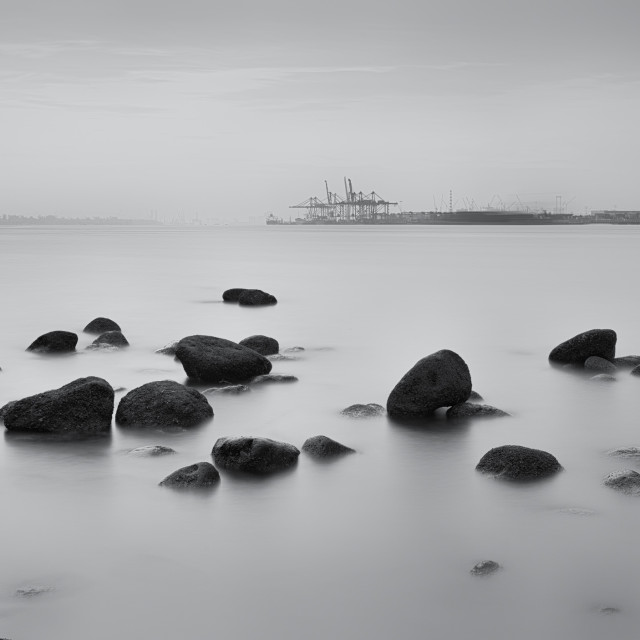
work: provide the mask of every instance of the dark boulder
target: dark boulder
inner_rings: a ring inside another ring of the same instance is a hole
[[[613,362],[618,368],[632,368],[636,367],[640,365],[640,355],[629,355],[615,358]]]
[[[506,412],[490,405],[465,402],[453,406],[447,410],[446,417],[450,419],[458,419],[474,417],[501,417],[511,415]]]
[[[11,401],[0,408],[0,421],[4,421],[4,416],[6,413],[10,408],[17,401]]]
[[[590,356],[585,360],[584,365],[585,370],[598,371],[605,373],[614,373],[618,368],[610,361],[605,359],[598,356]]]
[[[220,481],[220,475],[216,468],[209,462],[200,462],[179,469],[172,473],[159,483],[160,486],[165,486],[175,488],[201,488],[212,487]]]
[[[617,336],[615,331],[608,329],[594,329],[579,334],[564,342],[555,347],[549,354],[549,360],[553,363],[563,364],[584,365],[584,362],[591,356],[598,356],[606,360],[613,361],[615,357],[615,351]]]
[[[195,335],[180,339],[176,352],[176,356],[183,366],[187,375],[193,380],[210,383],[235,382],[242,382],[263,374],[267,374],[271,371],[272,365],[268,359],[253,350],[228,340],[211,336]]]
[[[362,418],[379,416],[385,413],[384,407],[378,404],[372,403],[367,404],[357,404],[351,405],[340,412],[343,415],[354,418]]]
[[[240,345],[248,347],[265,356],[277,354],[279,350],[279,342],[273,338],[262,335],[254,335],[244,339],[239,342]]]
[[[334,457],[356,452],[355,450],[340,443],[324,435],[318,435],[307,439],[302,446],[302,451],[314,457],[323,458]]]
[[[128,452],[130,456],[131,455],[141,457],[157,457],[176,453],[175,449],[161,445],[147,445],[133,449]]]
[[[464,402],[469,398],[472,386],[470,373],[467,365],[459,355],[449,350],[441,350],[418,361],[402,378],[390,393],[387,402],[387,413],[393,417],[427,417],[440,407],[447,407]]]
[[[297,382],[298,378],[292,375],[276,374],[266,374],[258,376],[251,380],[251,384],[274,383],[288,383]]]
[[[503,478],[519,480],[532,480],[547,477],[563,469],[562,467],[553,455],[544,451],[516,445],[505,445],[492,449],[483,456],[475,468],[479,471]]]
[[[26,350],[42,353],[59,353],[75,351],[78,338],[77,334],[70,332],[57,330],[42,335],[35,340]]]
[[[98,317],[91,321],[87,325],[83,330],[83,332],[93,334],[100,334],[112,331],[121,331],[121,327],[111,319],[102,317]]]
[[[499,570],[502,567],[496,562],[491,560],[488,560],[477,563],[470,571],[470,574],[478,576],[487,576],[492,574]]]
[[[300,452],[294,445],[260,437],[224,437],[217,440],[212,450],[212,454],[217,465],[227,470],[261,474],[275,472],[292,466],[296,463]]]
[[[223,301],[228,302],[238,302],[238,299],[241,293],[247,290],[246,288],[232,288],[224,291],[222,295]]]
[[[213,417],[213,410],[204,395],[194,388],[189,388],[174,381],[167,380],[148,383],[132,390],[123,397],[118,406],[115,418],[118,425],[126,427],[143,428],[156,428],[175,427],[188,428],[199,424]]]
[[[277,299],[272,295],[261,290],[255,289],[249,289],[242,291],[238,297],[238,303],[243,306],[256,306],[273,305],[277,304]]]
[[[97,337],[89,347],[95,349],[104,348],[120,348],[129,346],[129,343],[124,335],[118,330],[112,330],[104,333]]]
[[[613,472],[604,478],[603,483],[606,486],[629,495],[640,495],[640,473],[633,470],[623,470],[621,471]]]
[[[60,388],[35,395],[13,402],[4,410],[4,422],[7,430],[68,434],[95,434],[110,432],[114,401],[114,392],[110,384],[101,378],[88,377],[76,380]]]
[[[640,365],[639,365],[635,367],[630,371],[631,375],[638,376],[640,376]]]

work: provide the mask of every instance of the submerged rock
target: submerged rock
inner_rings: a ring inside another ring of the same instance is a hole
[[[271,371],[272,365],[268,359],[253,350],[228,340],[211,336],[195,335],[180,339],[176,352],[176,356],[183,366],[187,375],[193,380],[210,383],[235,382],[242,382],[263,374],[267,374]]]
[[[636,367],[640,365],[640,355],[629,355],[615,358],[613,362],[618,368],[632,368]]]
[[[262,335],[254,335],[244,339],[239,342],[240,345],[250,348],[265,356],[277,354],[279,350],[279,344],[276,339]]]
[[[156,350],[155,353],[166,355],[175,356],[179,341],[174,341],[169,343],[161,348]]]
[[[631,447],[620,448],[608,451],[606,455],[618,457],[635,458],[640,458],[640,447],[631,446]]]
[[[221,387],[217,387],[206,389],[201,393],[208,395],[211,394],[224,394],[235,395],[251,391],[250,387],[246,385],[237,384],[239,385],[230,385]]]
[[[467,401],[470,402],[482,402],[484,399],[479,393],[473,390],[472,390]]]
[[[41,353],[58,353],[71,352],[75,351],[78,340],[77,334],[70,332],[57,330],[39,336],[26,350]]]
[[[584,365],[585,361],[591,356],[598,356],[609,361],[613,361],[615,357],[615,350],[617,339],[616,332],[610,329],[594,329],[579,334],[560,344],[553,349],[549,355],[549,360],[553,363],[580,365]]]
[[[407,372],[390,393],[387,403],[387,412],[392,417],[425,417],[431,415],[438,408],[452,406],[466,401],[471,393],[472,386],[470,373],[467,365],[459,355],[449,350],[441,350],[422,359]]]
[[[598,374],[589,378],[590,380],[598,382],[616,382],[616,380],[615,376],[608,374],[602,373],[604,374]]]
[[[131,455],[142,457],[155,457],[173,454],[177,452],[173,449],[162,445],[147,445],[133,449],[128,452],[130,456]]]
[[[160,486],[166,486],[176,488],[201,488],[210,487],[216,484],[220,481],[220,475],[216,468],[209,462],[199,462],[176,470],[159,483]]]
[[[340,412],[343,415],[354,418],[362,418],[379,416],[385,413],[384,407],[375,403],[370,403],[368,404],[357,404],[351,405]]]
[[[53,587],[41,586],[32,586],[28,587],[20,588],[15,591],[15,595],[19,597],[23,597],[30,598],[35,596],[39,596],[54,591]]]
[[[108,382],[98,377],[88,377],[75,380],[57,389],[38,394],[10,403],[4,407],[3,418],[6,428],[13,431],[26,431],[67,434],[94,434],[110,432],[114,403],[114,390]]]
[[[635,376],[640,376],[640,364],[632,369],[630,373]]]
[[[298,346],[294,346],[288,348],[283,351],[286,353],[296,353],[301,352],[306,350],[302,347]]]
[[[124,427],[153,428],[177,427],[187,428],[197,425],[213,417],[214,413],[205,396],[196,389],[186,387],[174,381],[166,380],[148,383],[132,390],[123,397],[118,406],[116,413],[116,423]]]
[[[104,333],[94,340],[88,348],[96,349],[113,347],[111,348],[120,348],[129,346],[129,343],[124,335],[118,330],[112,330]]]
[[[617,368],[613,363],[605,359],[598,356],[590,356],[585,360],[584,364],[584,368],[588,370],[599,371],[606,373],[614,373]]]
[[[490,575],[498,571],[501,567],[497,562],[490,560],[486,560],[478,563],[470,570],[470,574],[478,576],[485,576]]]
[[[258,376],[251,380],[251,384],[272,383],[288,383],[297,382],[298,378],[292,375],[272,374],[266,374]]]
[[[307,439],[302,446],[302,451],[312,456],[322,458],[335,457],[350,453],[355,453],[355,450],[332,439],[323,435],[318,435]]]
[[[83,332],[93,334],[100,334],[112,331],[121,331],[121,327],[111,319],[102,317],[98,317],[91,321],[87,325],[83,330]]]
[[[215,463],[221,468],[229,470],[260,474],[269,473],[285,469],[296,464],[300,451],[293,445],[261,437],[222,437],[217,440],[212,450]]]
[[[492,449],[483,456],[476,467],[478,471],[503,478],[519,480],[530,480],[543,478],[554,474],[562,470],[562,466],[552,454],[544,451],[516,445],[505,445]]]
[[[640,495],[640,473],[633,470],[623,470],[614,472],[605,477],[603,481],[604,485],[626,494],[631,495]]]
[[[255,289],[246,289],[239,294],[238,299],[238,303],[242,306],[256,306],[273,305],[277,304],[277,299],[272,295],[261,290]]]
[[[480,404],[467,402],[455,405],[448,409],[445,416],[450,419],[457,419],[475,417],[498,417],[509,416],[510,414],[504,411],[490,405]]]

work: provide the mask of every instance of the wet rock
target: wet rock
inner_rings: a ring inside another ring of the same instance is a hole
[[[640,364],[632,369],[630,373],[635,376],[640,376]]]
[[[213,417],[213,410],[204,395],[194,388],[189,388],[174,381],[166,380],[148,383],[132,390],[123,397],[118,406],[115,419],[117,424],[124,427],[149,428],[181,427],[186,428],[197,425]]]
[[[15,404],[15,401],[11,401],[0,408],[0,420],[4,422],[4,416],[11,406]]]
[[[295,353],[304,351],[306,350],[302,347],[298,346],[294,346],[288,348],[283,351],[286,353]]]
[[[626,494],[631,495],[640,495],[640,473],[633,470],[623,470],[614,472],[605,477],[603,481],[604,485]]]
[[[407,372],[391,392],[387,401],[387,412],[392,417],[427,417],[440,407],[447,407],[464,402],[468,399],[472,386],[470,373],[467,365],[459,355],[449,350],[441,350],[422,359]]]
[[[210,383],[235,382],[242,382],[263,374],[267,374],[271,371],[272,365],[270,361],[253,350],[228,340],[211,336],[195,335],[180,339],[176,352],[176,356],[181,362],[187,375],[193,380]]]
[[[584,361],[584,367],[586,370],[599,371],[605,373],[614,373],[617,369],[615,365],[611,362],[605,359],[598,356],[591,356]]]
[[[472,390],[467,401],[470,402],[482,402],[484,399],[479,393],[473,390]]]
[[[278,341],[270,337],[262,335],[254,335],[244,339],[239,342],[240,345],[250,348],[265,356],[277,354],[279,350],[279,345]]]
[[[220,480],[220,475],[216,468],[209,462],[200,462],[181,468],[172,473],[159,483],[160,486],[164,486],[176,488],[202,488],[211,487],[217,484]]]
[[[505,445],[492,449],[483,456],[476,467],[478,471],[503,478],[518,480],[530,480],[543,478],[554,474],[562,470],[562,466],[552,454],[544,451],[516,445]]]
[[[76,345],[78,341],[78,336],[74,333],[66,331],[53,331],[42,335],[35,340],[26,350],[41,353],[58,353],[71,352],[75,351]]]
[[[111,319],[102,317],[98,317],[91,321],[87,325],[83,330],[83,332],[97,335],[112,331],[121,331],[121,327]]]
[[[615,358],[613,362],[618,368],[632,368],[636,367],[640,365],[640,355],[629,355]]]
[[[450,419],[458,419],[474,417],[501,417],[511,415],[506,412],[490,405],[465,402],[453,406],[447,410],[446,417]]]
[[[156,350],[155,353],[166,355],[175,356],[177,348],[179,341],[175,341],[166,345],[161,348]]]
[[[620,448],[608,451],[607,455],[611,456],[627,458],[640,458],[640,447],[631,446],[631,447]]]
[[[272,383],[288,383],[297,382],[298,378],[292,375],[272,374],[266,374],[258,376],[251,380],[251,384]]]
[[[324,458],[340,456],[350,453],[355,453],[355,450],[340,443],[324,435],[318,435],[307,439],[302,446],[302,451],[314,457]]]
[[[228,302],[238,302],[238,299],[241,293],[248,289],[242,288],[232,288],[224,291],[222,295],[223,301]]]
[[[114,392],[108,381],[95,377],[88,377],[75,380],[60,388],[31,396],[11,403],[5,407],[3,418],[7,430],[67,434],[95,434],[110,432],[114,403]]]
[[[351,405],[340,412],[343,415],[354,418],[363,418],[379,416],[385,413],[384,407],[375,403],[370,403],[368,404],[357,404]]]
[[[549,359],[552,363],[582,365],[591,356],[598,356],[612,362],[615,357],[615,351],[617,336],[615,331],[608,329],[594,329],[579,334],[555,347],[549,354]]]
[[[206,389],[202,393],[207,395],[212,394],[223,394],[236,395],[247,392],[251,391],[250,387],[243,385],[240,384],[236,385],[230,385],[222,387],[217,387]]]
[[[147,445],[141,447],[135,448],[128,452],[130,456],[131,455],[142,457],[157,457],[176,453],[175,449],[161,445]]]
[[[288,355],[277,353],[278,354],[273,354],[265,356],[272,362],[277,361],[290,361],[297,360],[297,358]]]
[[[589,378],[590,380],[598,382],[603,382],[607,383],[612,382],[616,382],[616,380],[615,376],[608,374],[603,374],[605,373],[601,374],[598,374]]]
[[[32,586],[28,587],[20,588],[15,591],[15,595],[19,597],[23,597],[30,598],[35,596],[39,596],[54,591],[53,587],[41,586]]]
[[[224,437],[217,440],[212,450],[215,463],[220,467],[232,471],[237,471],[260,474],[269,473],[285,469],[296,464],[300,451],[293,445],[261,437]]]
[[[487,561],[482,561],[476,564],[470,571],[471,574],[477,576],[487,576],[492,574],[499,570],[501,567],[497,562],[490,560],[485,560]]]
[[[118,329],[113,331],[109,331],[102,334],[92,342],[89,348],[96,349],[113,347],[111,348],[121,348],[129,346],[129,343],[123,334]]]
[[[597,614],[598,613],[602,615],[613,615],[621,612],[620,608],[607,606],[608,607],[596,607]]]
[[[272,295],[261,290],[255,289],[248,289],[241,292],[238,297],[238,303],[242,306],[256,306],[273,305],[277,304],[277,299]]]

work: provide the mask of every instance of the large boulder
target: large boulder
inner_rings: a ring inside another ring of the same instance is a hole
[[[176,352],[176,357],[182,364],[188,377],[197,381],[210,383],[235,382],[241,382],[271,372],[272,363],[265,357],[253,350],[228,340],[211,336],[195,335],[180,339]]]
[[[223,292],[222,297],[224,302],[238,302],[238,299],[241,293],[247,290],[246,288],[232,288]]]
[[[78,341],[78,336],[74,333],[66,331],[56,330],[39,336],[26,350],[42,353],[59,353],[75,351],[76,345]]]
[[[447,410],[446,415],[447,419],[461,419],[475,417],[502,417],[511,415],[506,412],[490,405],[465,402],[453,406]]]
[[[261,474],[275,472],[289,467],[296,464],[300,451],[293,445],[261,437],[222,437],[217,440],[212,450],[215,463],[220,467],[232,471],[237,471]]]
[[[452,406],[466,401],[471,393],[472,383],[468,366],[459,355],[449,350],[441,350],[418,361],[402,378],[390,393],[387,402],[387,413],[393,417],[425,417],[431,415],[438,408]]]
[[[174,381],[167,380],[150,382],[132,390],[123,397],[118,406],[115,419],[118,425],[128,427],[142,428],[191,427],[199,424],[213,417],[214,413],[205,396],[196,389],[186,387]]]
[[[640,473],[634,470],[630,470],[617,471],[612,473],[605,477],[603,481],[604,485],[626,494],[633,495],[640,495]]]
[[[102,317],[98,317],[91,321],[87,325],[83,330],[83,332],[98,335],[106,332],[115,331],[121,331],[121,327],[111,319]]]
[[[476,467],[478,471],[503,478],[518,480],[530,480],[544,478],[562,470],[562,466],[552,454],[544,451],[516,445],[505,445],[492,449],[483,456]]]
[[[97,337],[92,343],[90,347],[94,349],[107,348],[120,348],[129,346],[129,343],[124,335],[118,330],[112,330],[104,333]]]
[[[98,377],[88,377],[75,380],[60,388],[31,396],[11,403],[5,409],[3,417],[6,428],[12,431],[28,431],[67,434],[95,434],[110,432],[114,403],[114,390],[108,382]]]
[[[265,356],[277,354],[279,350],[279,344],[276,339],[262,335],[254,335],[244,339],[239,342],[240,345],[250,348]]]
[[[549,361],[553,363],[579,365],[584,365],[585,361],[591,356],[598,356],[612,362],[615,358],[615,350],[617,338],[616,331],[609,329],[594,329],[579,334],[560,344],[553,349],[549,355]]]
[[[317,458],[328,458],[340,456],[350,453],[354,453],[355,450],[332,439],[323,435],[319,435],[308,438],[303,444],[302,449],[307,454]]]
[[[238,303],[243,306],[253,306],[274,305],[277,303],[277,299],[272,295],[261,290],[255,289],[248,289],[241,292],[238,297]]]
[[[172,473],[159,483],[160,486],[166,486],[176,488],[203,488],[210,487],[216,484],[220,481],[220,475],[216,468],[209,462],[200,462],[179,469]]]

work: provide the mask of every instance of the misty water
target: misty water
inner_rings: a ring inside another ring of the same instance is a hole
[[[588,328],[612,328],[618,332],[617,355],[640,354],[639,301],[635,286],[640,229],[636,227],[508,227],[312,228],[267,226],[256,228],[4,228],[0,230],[1,333],[0,338],[0,405],[92,374],[128,390],[154,380],[187,381],[180,362],[153,351],[188,334],[208,334],[237,341],[255,333],[276,337],[284,349],[305,347],[274,363],[273,372],[298,376],[298,383],[263,385],[239,396],[209,395],[216,417],[199,428],[176,432],[122,430],[114,424],[111,437],[76,443],[6,433],[0,443],[1,541],[0,560],[0,637],[24,640],[271,638],[598,638],[635,639],[640,621],[638,600],[640,500],[601,486],[608,472],[640,465],[606,455],[611,448],[640,445],[640,380],[620,370],[615,383],[602,384],[548,365],[547,354],[556,344]],[[424,425],[398,425],[385,416],[356,420],[339,414],[351,403],[384,403],[392,387],[417,360],[444,347],[458,352],[469,365],[475,390],[512,417],[451,424],[442,415]],[[220,435],[257,435],[301,445],[307,437],[323,433],[357,450],[356,454],[322,465],[302,454],[294,470],[264,478],[223,475],[219,486],[210,492],[177,492],[157,486],[168,473],[193,462],[209,460],[212,446]],[[493,479],[474,471],[479,458],[491,448],[506,443],[546,449],[557,457],[565,471],[548,480],[522,485]],[[131,346],[118,352],[86,351],[93,338],[81,329],[97,315],[118,321]],[[77,354],[52,358],[24,351],[37,336],[58,328],[80,334]],[[257,287],[277,295],[277,306],[250,309],[220,302],[223,290],[233,287]],[[178,453],[153,459],[128,455],[132,448],[150,444],[170,445]],[[500,562],[502,570],[486,579],[469,575],[471,567],[486,558]],[[50,591],[29,597],[15,595],[18,588],[47,587]],[[609,616],[599,611],[608,606],[620,611]]]

